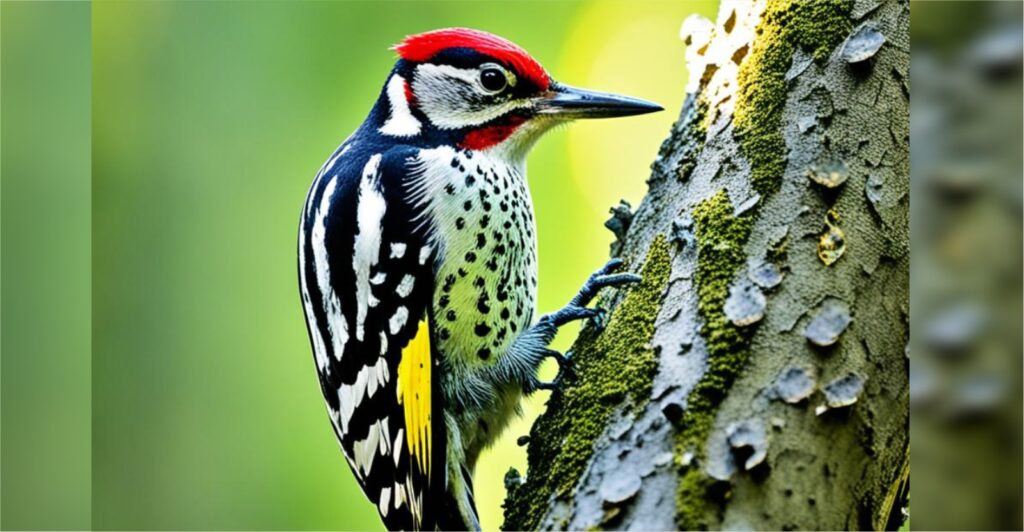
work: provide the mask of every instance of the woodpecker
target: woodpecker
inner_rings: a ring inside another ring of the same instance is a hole
[[[662,110],[658,105],[638,99],[574,88],[557,82],[525,50],[500,37],[473,29],[450,28],[409,36],[393,48],[399,56],[365,122],[323,163],[307,194],[299,226],[298,263],[301,298],[320,385],[337,440],[357,480],[389,529],[480,529],[473,496],[472,473],[481,450],[496,440],[516,412],[522,394],[555,387],[560,379],[542,383],[535,374],[540,363],[551,356],[564,368],[570,358],[547,347],[562,324],[599,315],[587,305],[601,288],[639,281],[633,273],[615,273],[621,262],[613,260],[592,275],[566,307],[533,321],[537,288],[536,230],[525,168],[526,154],[543,132],[573,119],[627,116]]]

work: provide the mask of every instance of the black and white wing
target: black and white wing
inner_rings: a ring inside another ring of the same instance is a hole
[[[299,246],[299,276],[306,319],[322,390],[342,450],[366,495],[374,502],[389,529],[434,529],[443,517],[438,515],[445,507],[445,426],[431,331],[430,301],[434,283],[433,264],[434,252],[428,244],[426,230],[403,199],[408,151],[368,152],[346,142],[324,166],[309,193],[302,216]]]

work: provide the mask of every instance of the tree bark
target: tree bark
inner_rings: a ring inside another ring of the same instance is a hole
[[[625,230],[611,250],[645,279],[634,287],[606,295],[599,304],[609,310],[605,324],[585,327],[571,352],[574,365],[530,432],[527,475],[508,472],[505,529],[715,529],[880,529],[897,525],[908,479],[909,189],[909,8],[908,1],[853,0],[723,2],[716,24],[692,17],[682,25],[691,80],[683,109],[652,168],[648,193],[631,220],[620,211],[615,217]]]

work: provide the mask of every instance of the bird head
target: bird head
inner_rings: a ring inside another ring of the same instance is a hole
[[[524,50],[510,41],[486,32],[462,28],[450,28],[410,36],[393,48],[400,57],[380,98],[386,100],[387,112],[379,129],[382,134],[404,137],[441,137],[462,148],[475,150],[502,149],[511,156],[522,156],[542,134],[553,126],[573,119],[614,117],[642,114],[662,110],[657,104],[634,98],[576,88],[556,82],[539,63]]]

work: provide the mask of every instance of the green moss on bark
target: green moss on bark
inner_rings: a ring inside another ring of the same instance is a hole
[[[853,0],[778,0],[769,2],[762,16],[751,51],[739,68],[737,102],[734,114],[734,131],[740,143],[741,149],[751,166],[753,187],[763,195],[777,190],[786,165],[786,147],[781,131],[783,110],[787,95],[785,75],[790,67],[793,54],[797,46],[811,54],[820,62],[828,58],[832,51],[852,29],[850,15],[853,5]]]
[[[697,158],[701,151],[705,142],[710,119],[708,102],[703,98],[698,98],[685,119],[681,121],[679,127],[684,131],[684,135],[681,146],[678,148],[682,154],[677,175],[680,180],[687,180],[696,166]]]
[[[696,281],[698,297],[698,312],[703,322],[701,333],[707,345],[708,365],[706,372],[688,396],[686,408],[680,424],[682,429],[677,433],[677,457],[691,452],[700,460],[703,456],[703,447],[713,425],[716,409],[745,364],[749,355],[749,330],[736,327],[725,316],[724,305],[731,284],[746,258],[743,247],[750,235],[754,220],[748,216],[733,216],[733,204],[724,190],[697,205],[693,210],[698,250]],[[711,482],[701,468],[693,463],[685,466],[681,462],[682,471],[677,492],[677,522],[682,529],[706,528],[707,489]]]
[[[553,394],[544,413],[532,427],[528,457],[529,469],[526,482],[509,490],[506,500],[504,530],[536,530],[549,509],[549,498],[570,496],[591,459],[596,441],[603,433],[614,410],[629,398],[633,408],[639,408],[648,402],[658,364],[656,356],[649,344],[655,330],[655,322],[671,269],[671,259],[665,238],[659,235],[652,244],[641,271],[643,280],[631,288],[613,313],[604,331],[598,334],[592,327],[586,328],[575,345],[572,374],[567,376],[562,392]]]

